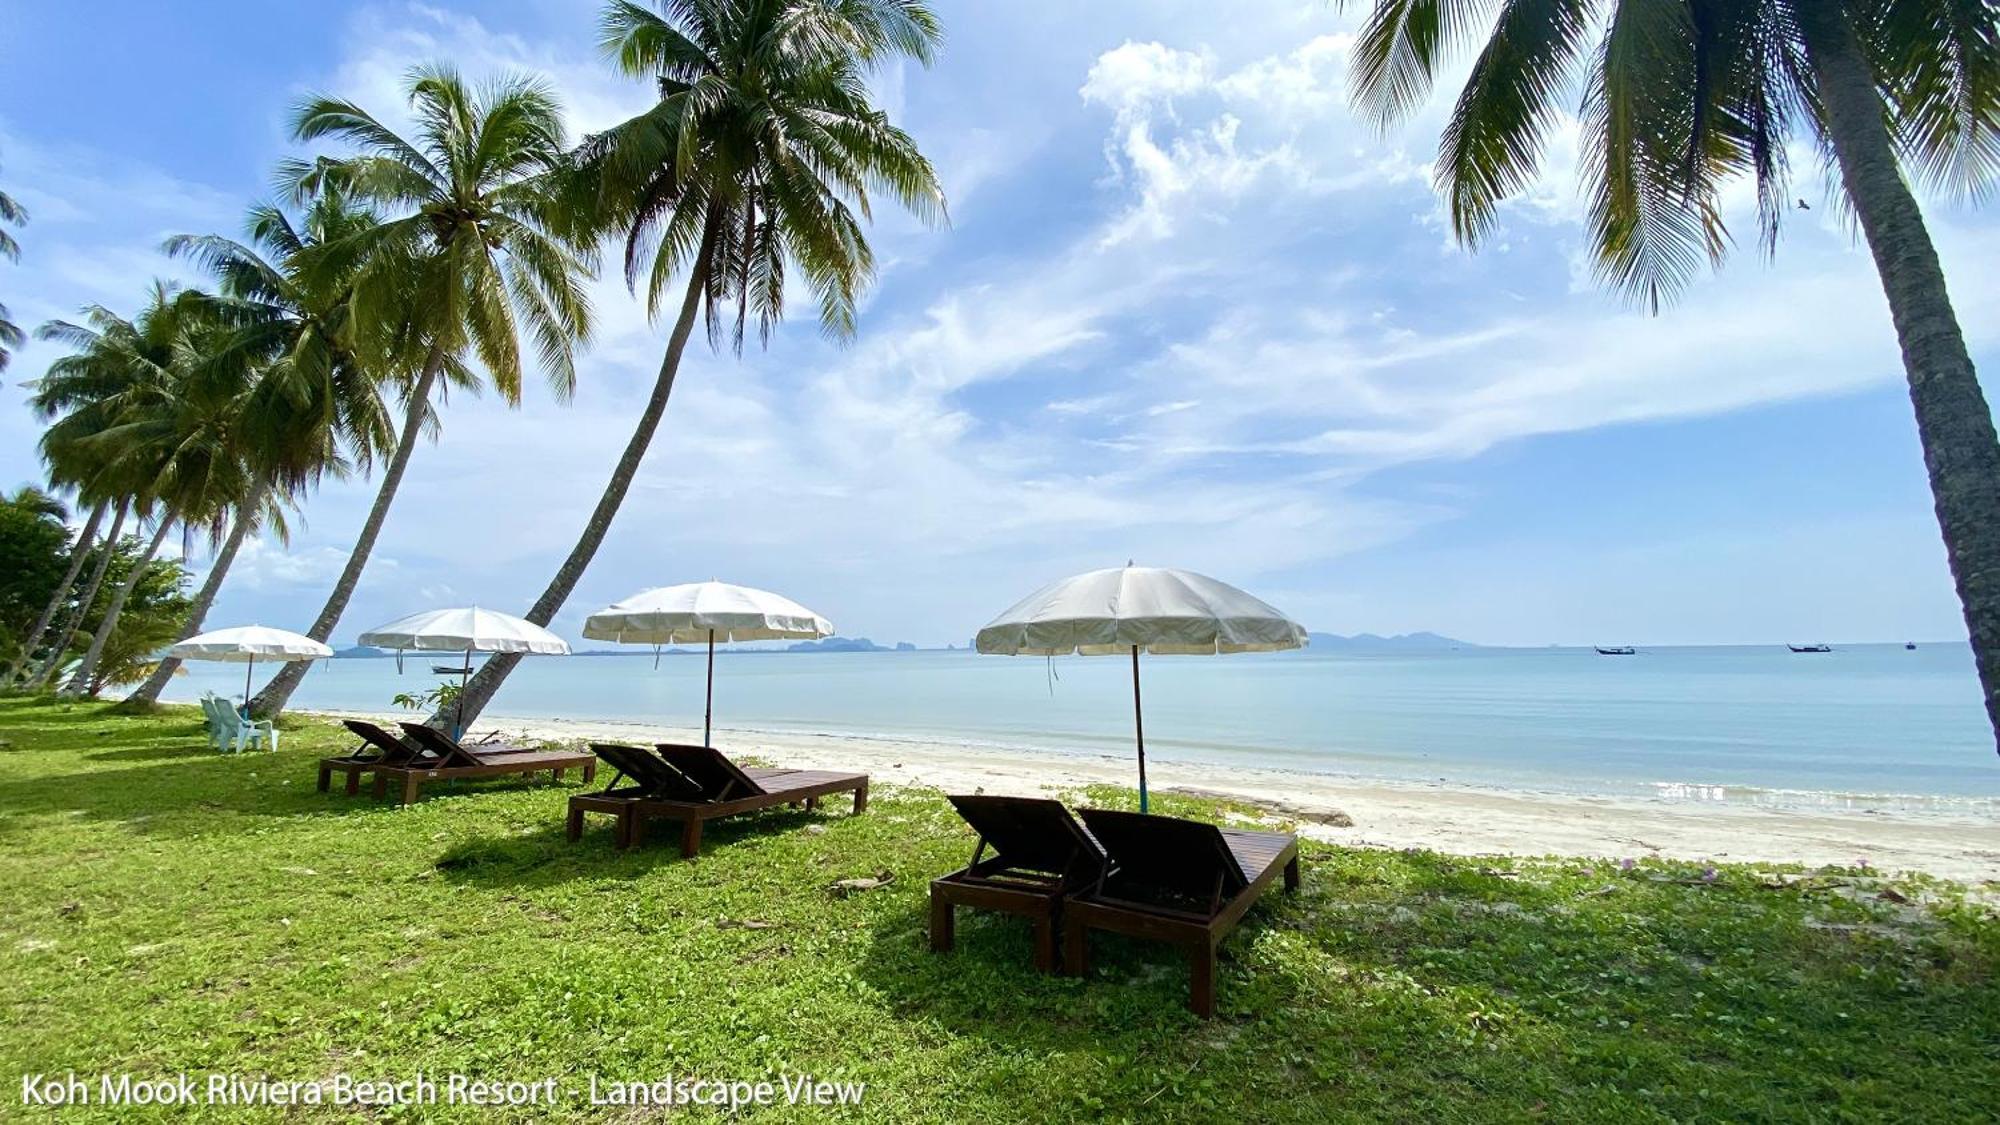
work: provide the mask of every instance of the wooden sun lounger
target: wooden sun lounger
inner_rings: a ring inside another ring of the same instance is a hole
[[[954,946],[956,906],[996,910],[1027,917],[1034,927],[1034,965],[1044,973],[1057,969],[1057,942],[1065,897],[1098,881],[1108,861],[1099,845],[1058,800],[980,795],[955,795],[947,797],[979,836],[968,866],[933,880],[930,885],[930,941],[933,951],[948,951]]]
[[[570,841],[580,840],[586,812],[606,813],[616,817],[615,840],[620,849],[640,846],[646,819],[655,817],[681,821],[681,854],[689,859],[698,855],[703,821],[795,803],[812,810],[823,795],[852,791],[854,815],[866,811],[868,775],[822,771],[775,769],[744,770],[714,748],[662,744],[651,752],[630,747],[596,746],[597,754],[636,782],[632,786],[570,797],[566,829]]]
[[[406,805],[415,802],[425,781],[471,779],[511,775],[528,775],[547,769],[558,782],[567,768],[581,767],[586,784],[594,779],[597,757],[586,751],[540,751],[498,746],[468,746],[437,729],[407,722],[400,724],[411,740],[433,756],[400,766],[375,765],[374,794],[379,798],[386,795],[392,782],[399,783],[399,803]]]
[[[408,766],[427,756],[427,752],[407,742],[374,723],[352,719],[343,721],[343,725],[362,740],[362,745],[348,755],[321,759],[318,770],[317,787],[320,792],[330,791],[331,774],[338,771],[345,775],[344,793],[350,796],[358,794],[361,775],[371,772],[381,766]]]
[[[1252,905],[1282,873],[1286,890],[1296,890],[1300,880],[1297,839],[1289,834],[1226,829],[1199,822],[1127,812],[1086,809],[1079,815],[1111,860],[1111,869],[1095,885],[1066,899],[1063,908],[1064,971],[1079,976],[1087,970],[1088,932],[1097,929],[1178,945],[1188,954],[1192,973],[1190,1008],[1203,1017],[1214,1016],[1216,950]]]

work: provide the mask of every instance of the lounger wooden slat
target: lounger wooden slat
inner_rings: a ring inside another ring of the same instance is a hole
[[[1033,928],[1035,966],[1044,972],[1057,970],[1058,938],[1065,897],[1100,877],[1107,861],[1101,848],[1060,802],[1050,799],[953,794],[948,798],[979,837],[968,866],[932,880],[930,887],[930,941],[933,951],[950,951],[955,943],[955,908],[960,906],[1001,911],[1028,918]]]
[[[541,751],[510,747],[469,746],[436,729],[408,722],[400,724],[412,741],[430,751],[432,756],[402,766],[380,765],[375,767],[374,793],[378,799],[388,794],[392,785],[396,786],[400,805],[414,803],[426,782],[473,779],[531,774],[546,770],[559,782],[565,769],[581,767],[586,785],[594,779],[598,757],[586,751]]]
[[[1281,876],[1287,891],[1296,890],[1300,882],[1297,837],[1288,834],[1226,829],[1198,822],[1126,812],[1086,809],[1079,814],[1112,861],[1109,873],[1090,888],[1066,898],[1063,911],[1064,971],[1079,975],[1087,971],[1088,932],[1097,929],[1176,945],[1187,953],[1191,971],[1190,1007],[1203,1018],[1214,1015],[1216,950],[1251,907]]]
[[[650,752],[631,747],[595,746],[598,755],[632,779],[633,785],[570,797],[565,831],[570,841],[580,840],[586,813],[604,813],[615,817],[614,839],[620,849],[641,845],[647,819],[657,818],[681,821],[681,851],[688,859],[698,855],[703,821],[790,804],[814,808],[822,796],[852,791],[856,816],[866,810],[868,775],[827,771],[741,768],[713,748],[662,744]]]

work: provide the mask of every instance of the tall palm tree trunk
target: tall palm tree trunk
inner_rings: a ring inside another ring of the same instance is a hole
[[[1880,95],[1842,4],[1804,3],[1796,5],[1835,156],[1885,290],[1900,344],[1939,524],[1967,626],[1989,716],[2000,749],[2000,441],[1949,297],[1943,271],[1914,196],[1901,175]]]
[[[144,575],[173,523],[170,517],[164,514],[144,553],[134,564],[130,572],[116,589],[82,661],[62,694],[71,697],[94,692],[94,673],[105,646],[115,630],[124,605]]]
[[[603,541],[647,451],[670,398],[680,363],[695,321],[706,284],[714,238],[706,238],[695,265],[651,395],[618,462],[577,543],[525,617],[534,624],[546,626],[574,590]],[[449,712],[461,727],[474,721],[521,659],[520,653],[502,653],[493,655],[471,679]],[[434,726],[445,722],[443,710],[429,718]]]
[[[344,569],[307,635],[317,641],[326,642],[350,602],[374,547],[419,438],[430,394],[442,369],[445,353],[441,345],[434,344],[421,375],[410,393],[399,441],[385,469],[383,481]],[[284,663],[277,675],[248,703],[251,714],[272,718],[282,711],[306,673],[308,661]]]
[[[255,516],[261,509],[270,491],[268,481],[260,479],[239,509],[229,535],[212,561],[208,574],[190,610],[178,639],[184,640],[198,633],[248,532],[257,522]],[[149,703],[155,702],[181,663],[177,656],[163,658],[142,686],[129,697],[130,702]]]
[[[10,683],[29,662],[67,598],[88,557],[107,505],[101,502],[94,506],[71,552],[69,564],[63,577],[52,594],[49,603],[39,616],[16,657],[9,660],[4,674],[0,674],[0,684]]]
[[[100,552],[84,590],[72,612],[65,615],[50,640],[50,652],[25,685],[32,690],[43,690],[51,683],[60,669],[73,632],[79,623],[86,620],[108,571],[110,563],[116,555],[129,504],[121,499],[116,506],[112,526],[102,542]]]

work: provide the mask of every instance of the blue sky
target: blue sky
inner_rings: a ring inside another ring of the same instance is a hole
[[[1427,172],[1444,100],[1386,138],[1360,123],[1344,104],[1347,16],[1308,0],[1172,3],[940,3],[949,43],[937,66],[881,74],[878,95],[939,165],[953,209],[950,228],[932,231],[883,208],[872,233],[883,269],[854,343],[837,348],[803,315],[743,359],[692,351],[660,435],[613,533],[557,628],[573,636],[588,611],[647,586],[714,577],[775,589],[876,640],[958,641],[1039,583],[1129,558],[1205,571],[1254,591],[1319,631],[1439,631],[1486,643],[1685,643],[1962,637],[1885,306],[1868,260],[1828,205],[1811,151],[1796,153],[1800,197],[1774,265],[1745,252],[1658,319],[1636,314],[1589,283],[1568,129],[1557,135],[1545,179],[1506,208],[1492,242],[1475,256],[1451,246]],[[594,7],[549,3],[260,4],[20,6],[0,55],[0,182],[33,212],[20,266],[0,265],[0,297],[25,325],[95,302],[129,310],[153,275],[181,276],[154,248],[172,232],[234,231],[286,143],[286,108],[308,90],[341,93],[393,118],[401,74],[416,62],[448,58],[471,75],[533,70],[557,83],[575,131],[596,129],[644,106],[648,90],[612,75],[593,54]],[[440,444],[420,448],[369,573],[336,638],[423,606],[472,603],[522,611],[572,542],[651,383],[664,334],[610,275],[595,289],[601,332],[567,408],[533,386],[519,412],[489,400],[453,400]],[[373,484],[334,481],[310,499],[289,547],[259,540],[247,550],[210,622],[306,626],[353,539]],[[2000,363],[1995,307],[2000,221],[1939,200],[1927,207],[1978,363]],[[52,356],[31,344],[0,391],[0,484],[35,479],[34,427],[20,389]],[[1747,189],[1729,200],[1739,238],[1752,244]]]

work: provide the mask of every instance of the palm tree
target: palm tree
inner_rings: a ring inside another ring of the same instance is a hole
[[[18,243],[5,228],[5,223],[17,226],[24,225],[28,217],[26,210],[7,194],[0,190],[0,255],[18,262],[20,250]],[[22,330],[12,322],[5,304],[0,304],[0,372],[4,372],[11,358],[11,350],[19,347],[26,340]]]
[[[343,475],[350,465],[365,469],[395,438],[380,382],[354,358],[344,341],[351,302],[351,275],[329,288],[314,291],[280,265],[372,227],[376,217],[335,190],[315,197],[297,225],[280,207],[264,205],[251,208],[247,224],[249,245],[218,236],[177,236],[166,243],[167,254],[194,260],[216,278],[221,291],[214,312],[233,327],[207,362],[224,386],[234,383],[230,439],[249,468],[250,487],[232,510],[228,535],[216,552],[178,636],[181,640],[198,633],[248,533],[266,524],[283,532],[276,508],[266,509],[277,496],[291,501],[328,471]],[[181,661],[167,656],[131,696],[132,703],[151,703],[162,693]]]
[[[674,277],[685,268],[687,280],[651,396],[582,534],[526,617],[545,626],[567,600],[608,531],[663,416],[694,321],[704,310],[712,344],[727,333],[739,352],[751,321],[764,341],[782,317],[787,270],[795,267],[816,298],[822,328],[839,339],[853,334],[857,293],[873,278],[873,259],[862,230],[871,190],[885,191],[926,221],[944,216],[944,198],[932,168],[911,138],[868,102],[865,78],[871,65],[898,55],[929,63],[941,34],[936,19],[920,0],[662,0],[661,15],[623,0],[608,5],[601,20],[601,46],[624,73],[656,82],[661,98],[649,111],[585,143],[577,186],[596,228],[624,233],[627,280],[644,290],[656,316]],[[477,715],[520,658],[501,653],[483,666],[458,702],[467,720]]]
[[[69,655],[74,627],[88,618],[120,546],[124,525],[134,506],[128,483],[113,472],[96,439],[114,424],[145,364],[126,361],[127,356],[144,355],[149,346],[138,326],[99,305],[85,308],[82,325],[53,320],[36,331],[39,338],[69,346],[74,352],[53,362],[43,377],[33,382],[29,405],[41,419],[50,423],[37,443],[54,486],[76,490],[80,499],[94,506],[96,515],[84,534],[87,539],[107,507],[113,523],[97,548],[92,569],[77,599],[51,625],[46,654],[21,682],[28,690],[41,690],[50,683]],[[171,292],[156,282],[152,302],[158,307],[171,301]],[[72,562],[79,564],[88,547],[81,541]],[[31,653],[43,638],[38,633],[28,647]]]
[[[207,359],[219,344],[224,329],[204,295],[156,282],[148,305],[133,322],[102,323],[102,331],[60,323],[44,326],[44,335],[71,343],[80,350],[53,367],[38,389],[38,408],[46,410],[48,400],[62,393],[66,381],[85,381],[96,388],[115,387],[114,392],[81,405],[98,424],[95,431],[77,440],[78,450],[94,460],[107,487],[130,499],[135,510],[154,519],[154,531],[138,559],[115,588],[64,693],[83,694],[99,683],[97,664],[118,624],[122,610],[173,526],[209,528],[211,536],[219,535],[224,510],[248,491],[243,464],[233,449],[228,433],[237,405]]]
[[[527,332],[556,397],[567,400],[574,387],[574,348],[589,337],[590,308],[582,283],[593,267],[592,256],[555,234],[556,169],[564,163],[566,143],[557,100],[544,83],[507,77],[476,93],[449,67],[431,66],[412,72],[408,91],[418,134],[408,141],[350,102],[320,96],[300,106],[292,130],[301,141],[334,137],[362,150],[353,158],[292,165],[288,173],[301,195],[338,187],[389,215],[382,222],[299,256],[298,269],[309,287],[326,288],[326,275],[353,269],[352,338],[361,362],[381,368],[401,367],[412,354],[421,354],[414,379],[403,392],[405,413],[399,437],[353,552],[308,635],[326,641],[351,599],[431,409],[431,395],[441,375],[476,387],[464,358],[474,356],[508,403],[518,403],[521,383],[520,332]],[[267,715],[281,711],[304,674],[303,664],[287,665],[253,701],[253,711]]]
[[[1693,280],[1704,260],[1719,265],[1728,243],[1718,200],[1725,180],[1749,174],[1757,185],[1761,247],[1771,252],[1790,201],[1785,143],[1794,134],[1810,135],[1835,162],[1841,190],[1874,258],[1897,331],[1939,521],[1996,734],[2000,740],[2000,442],[1950,300],[1938,257],[1905,174],[1975,198],[1991,187],[2000,156],[2000,5],[1972,0],[1377,0],[1355,46],[1351,75],[1357,102],[1384,127],[1422,104],[1451,49],[1492,26],[1443,132],[1435,176],[1460,241],[1474,247],[1490,229],[1498,202],[1533,181],[1561,100],[1582,78],[1584,172],[1599,278],[1654,310]]]

